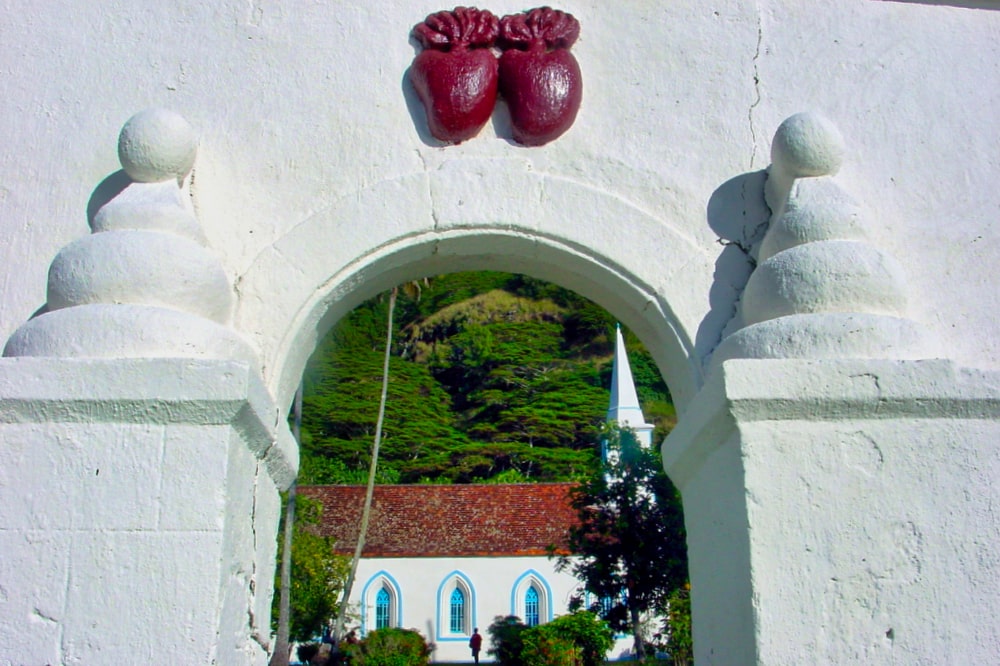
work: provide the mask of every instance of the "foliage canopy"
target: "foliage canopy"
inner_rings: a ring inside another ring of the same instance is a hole
[[[569,290],[527,276],[493,272],[447,274],[421,281],[419,293],[399,293],[394,322],[393,348],[378,483],[438,483],[575,481],[589,476],[596,461],[600,426],[608,403],[615,320],[606,311]],[[387,318],[386,299],[374,298],[362,304],[337,324],[316,350],[306,371],[300,484],[364,483],[375,425]],[[634,336],[625,332],[633,372],[649,418],[657,425],[656,437],[664,436],[675,419],[670,395],[648,353]]]
[[[666,614],[669,595],[687,583],[686,541],[680,495],[664,472],[658,456],[653,450],[640,446],[631,430],[609,427],[605,435],[610,453],[606,466],[572,491],[572,503],[580,522],[569,531],[569,548],[572,555],[558,557],[557,570],[570,571],[583,583],[584,589],[571,600],[571,607],[588,607],[606,619],[614,630],[634,634],[637,655],[642,659],[648,641],[646,621],[649,616]]]
[[[296,514],[292,550],[292,574],[289,637],[295,641],[306,641],[320,634],[330,618],[336,614],[338,597],[347,574],[349,563],[347,558],[333,554],[334,539],[320,536],[314,531],[320,520],[323,505],[318,502],[299,495],[296,499]],[[272,626],[277,627],[279,596],[275,594],[272,605]],[[284,549],[282,536],[284,520],[283,516],[278,533],[278,562]],[[278,589],[278,579],[274,589]]]

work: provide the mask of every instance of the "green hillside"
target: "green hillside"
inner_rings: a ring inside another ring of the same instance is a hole
[[[598,432],[608,406],[615,321],[609,313],[571,291],[526,276],[494,272],[448,274],[414,283],[398,297],[380,465],[380,483],[537,482],[575,480],[585,476],[596,460]],[[368,457],[375,430],[387,320],[387,298],[376,298],[363,304],[338,323],[313,354],[304,377],[301,483],[363,483],[367,477]],[[635,337],[625,331],[632,369],[646,418],[657,425],[656,442],[664,436],[675,420],[670,395],[647,351]]]

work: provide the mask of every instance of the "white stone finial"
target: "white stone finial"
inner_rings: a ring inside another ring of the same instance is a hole
[[[831,121],[820,115],[812,112],[802,112],[793,115],[783,121],[776,131],[771,148],[771,163],[777,165],[794,177],[810,177],[835,175],[842,164],[845,148],[843,137],[837,128]]]
[[[107,357],[191,357],[237,359],[257,362],[254,350],[230,325],[234,301],[231,284],[219,257],[210,250],[199,223],[182,196],[181,182],[193,165],[196,148],[195,133],[182,117],[167,110],[153,109],[134,115],[123,127],[118,145],[122,165],[133,181],[97,211],[92,220],[92,234],[63,246],[49,267],[47,311],[23,324],[7,341],[4,356]]]
[[[713,353],[711,364],[717,367],[730,358],[918,358],[924,355],[924,338],[920,325],[907,318],[907,291],[904,270],[892,256],[870,243],[861,208],[829,177],[837,172],[844,157],[844,142],[838,130],[827,119],[812,113],[799,113],[785,120],[775,134],[764,196],[773,213],[758,256],[760,262],[748,280],[742,295],[741,315],[744,326],[725,337]]]
[[[146,183],[167,181],[172,179],[181,180],[192,170],[197,150],[197,137],[192,127],[181,115],[167,109],[151,108],[134,115],[125,123],[119,135],[118,152],[122,167],[132,180]]]
[[[764,262],[776,253],[801,244],[833,239],[867,241],[869,236],[865,215],[860,206],[829,178],[818,178],[805,183],[800,183],[793,198],[787,199],[782,216],[772,218],[758,253],[758,262]]]
[[[814,112],[800,112],[785,119],[775,132],[771,148],[771,164],[765,189],[766,202],[776,217],[781,215],[795,180],[799,178],[835,175],[841,167],[845,152],[845,143],[839,130],[830,120]]]

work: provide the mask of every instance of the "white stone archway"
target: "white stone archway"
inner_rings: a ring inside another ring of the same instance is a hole
[[[574,288],[617,313],[651,346],[683,416],[663,448],[665,466],[683,491],[689,531],[698,663],[1000,663],[1000,486],[1000,360],[996,160],[1000,123],[983,121],[997,105],[1000,13],[984,1],[797,3],[780,0],[563,2],[583,25],[575,50],[586,92],[573,129],[540,149],[512,145],[509,118],[499,106],[491,127],[457,147],[430,142],[406,70],[415,55],[409,31],[437,2],[248,2],[120,4],[112,14],[94,0],[20,3],[5,18],[4,44],[14,56],[3,80],[5,147],[0,153],[0,339],[11,355],[0,365],[0,663],[264,663],[270,643],[267,618],[279,489],[293,478],[296,458],[283,420],[298,373],[319,335],[358,300],[418,274],[478,267],[524,270]],[[768,219],[743,215],[744,196],[761,190],[769,135],[789,113],[822,109],[845,132],[851,158],[835,181],[814,172],[813,203],[848,192],[868,213],[797,249],[787,246],[804,228],[789,223],[767,246],[776,256],[736,308],[750,269],[744,255]],[[200,134],[196,184],[129,187],[139,205],[163,195],[142,217],[120,206],[89,239],[85,205],[96,181],[115,169],[112,142],[118,122],[152,104],[181,110]],[[158,244],[107,242],[118,231],[151,233],[167,222],[175,237]],[[69,279],[88,253],[107,281],[87,284]],[[65,280],[49,300],[44,287],[51,260],[68,243],[56,272]],[[203,280],[165,286],[157,282],[198,264]],[[521,12],[521,2],[493,0],[491,12]],[[794,274],[800,287],[773,299]],[[933,344],[917,352],[919,333],[928,331]]]
[[[22,325],[8,341],[0,368],[2,474],[27,473],[2,482],[3,581],[24,570],[21,582],[3,587],[2,626],[30,625],[9,659],[51,662],[163,659],[228,664],[263,663],[270,647],[268,621],[280,490],[293,480],[298,457],[284,420],[294,387],[320,336],[357,303],[407,279],[474,268],[524,272],[571,288],[613,312],[646,342],[679,404],[680,424],[662,446],[665,468],[684,494],[698,663],[776,663],[885,659],[898,652],[917,661],[940,662],[957,653],[986,662],[1000,642],[991,611],[998,609],[996,565],[976,543],[940,537],[986,525],[999,498],[991,475],[1000,420],[1000,383],[994,375],[931,359],[919,325],[907,318],[904,279],[893,258],[870,242],[856,206],[833,178],[844,150],[835,128],[814,115],[792,116],[777,132],[767,179],[746,179],[734,205],[745,204],[754,181],[773,213],[744,296],[712,357],[694,341],[705,334],[706,303],[719,277],[712,250],[612,192],[532,171],[526,162],[461,160],[382,182],[321,207],[261,251],[237,280],[231,316],[228,291],[181,192],[190,162],[148,174],[142,170],[92,218],[93,236],[72,243],[57,256],[49,276],[49,309]],[[175,119],[155,111],[134,121],[141,127]],[[180,539],[190,553],[171,558]],[[171,624],[175,633],[148,631]]]
[[[408,279],[473,269],[517,271],[554,282],[593,300],[615,314],[644,341],[667,380],[682,412],[702,383],[702,363],[693,344],[712,277],[714,255],[679,230],[616,195],[569,181],[531,172],[523,161],[487,163],[468,161],[447,165],[447,169],[383,182],[338,201],[304,221],[261,253],[237,281],[240,298],[233,324],[261,350],[264,377],[280,404],[288,404],[310,354],[327,329],[359,303]],[[266,331],[259,333],[261,321],[269,321]]]

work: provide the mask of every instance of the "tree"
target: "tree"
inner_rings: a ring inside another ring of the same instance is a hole
[[[291,544],[289,596],[290,600],[287,641],[306,641],[319,634],[338,610],[336,602],[347,574],[348,566],[347,558],[333,554],[334,538],[319,536],[315,530],[321,520],[322,506],[319,502],[299,495],[297,499],[296,516]],[[276,626],[279,613],[278,602],[272,605],[272,624]],[[285,547],[282,542],[279,546],[279,557],[284,557]],[[278,648],[271,659],[280,658]],[[283,654],[287,664],[288,651],[285,647]]]
[[[689,584],[674,591],[669,598],[669,611],[664,623],[664,627],[667,638],[666,647],[673,660],[674,666],[687,666],[693,663],[693,642],[691,622],[691,609]]]
[[[380,446],[388,392],[393,330],[393,314],[400,287],[394,287],[390,292],[387,318],[385,347],[380,400],[370,460],[370,467],[357,544],[344,587],[344,592],[333,635],[335,641],[339,641],[342,635],[345,622],[348,603],[359,562],[362,554],[370,519]],[[414,281],[406,284],[404,288],[418,296],[421,288],[419,282]]]
[[[647,641],[643,616],[666,613],[669,595],[687,582],[687,556],[680,495],[668,478],[656,453],[639,445],[632,431],[609,426],[605,434],[609,449],[618,451],[605,466],[571,492],[571,502],[579,517],[579,524],[569,530],[568,541],[571,555],[558,556],[557,570],[570,570],[583,584],[583,588],[571,601],[571,608],[586,606],[603,616],[616,631],[633,633],[637,658],[645,658]]]
[[[566,289],[527,276],[487,272],[445,274],[423,285],[418,298],[399,290],[392,321],[393,340],[390,375],[377,472],[377,483],[490,482],[499,476],[530,481],[577,481],[590,473],[587,467],[598,460],[594,445],[607,404],[614,345],[615,319],[599,306]],[[299,484],[366,483],[377,416],[388,322],[387,293],[362,303],[337,323],[315,351],[304,374],[305,394]],[[655,438],[661,439],[676,420],[670,396],[655,363],[634,335],[624,329],[636,384],[647,418],[657,426]]]

